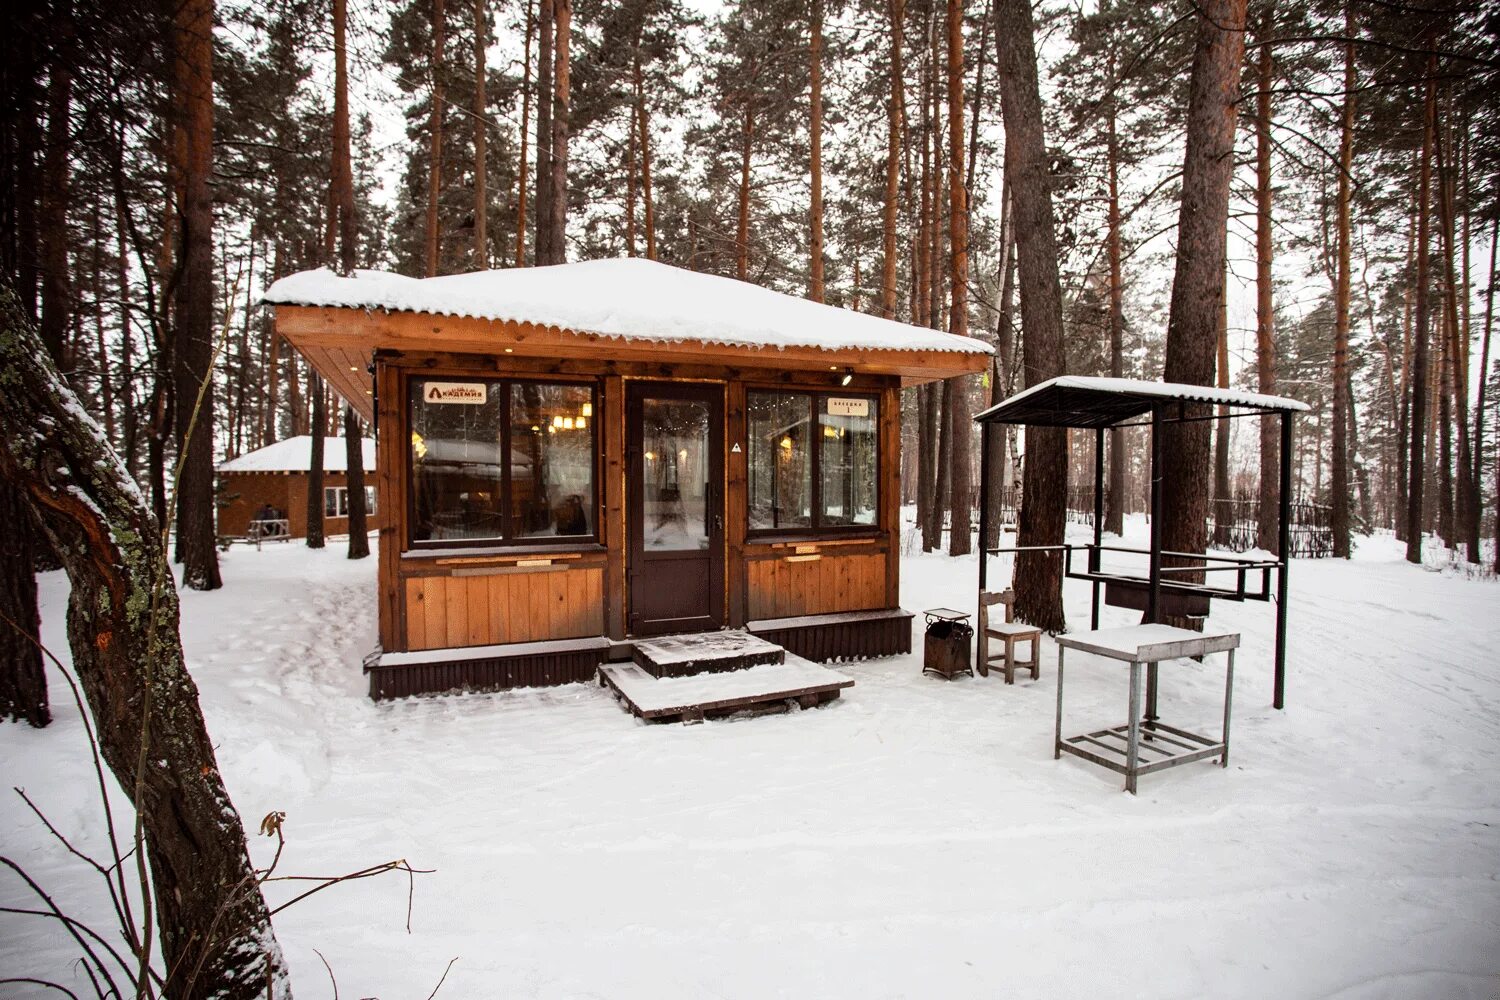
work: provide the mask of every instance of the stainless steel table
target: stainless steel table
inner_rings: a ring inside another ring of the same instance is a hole
[[[1234,656],[1241,639],[1239,633],[1201,633],[1160,624],[1146,624],[1059,636],[1056,721],[1054,760],[1066,752],[1125,775],[1125,789],[1135,795],[1138,776],[1195,761],[1217,757],[1224,768],[1228,763]],[[1161,661],[1203,655],[1227,651],[1222,737],[1217,740],[1151,720],[1141,723],[1141,677],[1143,664],[1154,672]],[[1129,716],[1125,724],[1066,738],[1062,734],[1065,650],[1075,649],[1129,664]]]

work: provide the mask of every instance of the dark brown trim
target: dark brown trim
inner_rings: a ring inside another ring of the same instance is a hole
[[[403,552],[438,552],[452,548],[495,548],[551,546],[561,544],[602,545],[602,492],[600,488],[601,450],[600,420],[601,396],[599,378],[518,377],[511,375],[465,374],[461,379],[504,387],[504,406],[501,422],[502,537],[494,538],[439,540],[416,540],[412,535],[415,523],[415,480],[412,451],[403,441],[405,488],[405,519]],[[593,443],[594,467],[591,502],[593,531],[587,535],[513,537],[511,490],[511,386],[517,384],[586,386],[590,389],[592,417],[589,429]],[[404,428],[408,439],[412,431],[412,391],[416,381],[440,381],[447,377],[438,370],[412,369],[403,373]]]
[[[887,486],[882,475],[885,445],[881,431],[885,417],[885,392],[881,390],[856,390],[851,387],[826,388],[798,386],[794,387],[746,384],[745,450],[748,469],[750,443],[748,435],[749,419],[749,396],[756,393],[787,396],[807,396],[809,400],[809,439],[811,443],[809,518],[812,523],[806,528],[785,527],[751,528],[748,524],[749,504],[747,495],[745,515],[745,538],[748,544],[788,537],[803,540],[822,538],[832,539],[864,534],[879,535],[885,530],[885,510],[882,502]],[[874,403],[876,410],[876,490],[875,507],[877,518],[875,524],[825,525],[818,523],[822,517],[822,434],[812,432],[819,426],[816,400],[820,398],[864,398]],[[745,489],[749,489],[747,473]]]

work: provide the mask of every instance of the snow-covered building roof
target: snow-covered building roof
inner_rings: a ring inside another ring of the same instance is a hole
[[[980,341],[806,300],[730,278],[697,272],[641,258],[625,258],[478,272],[418,279],[381,271],[357,271],[346,277],[325,269],[297,273],[276,281],[262,297],[265,304],[334,307],[422,313],[528,324],[633,341],[662,343],[691,342],[757,348],[766,347],[991,354],[992,348]]]
[[[1117,378],[1065,375],[1037,384],[976,415],[975,420],[982,422],[1081,427],[1106,426],[1150,411],[1165,401],[1218,404],[1235,408],[1266,412],[1301,412],[1310,409],[1306,404],[1291,398],[1200,385]]]
[[[312,436],[300,434],[222,462],[216,467],[219,473],[279,473],[308,472],[311,461]],[[343,438],[325,437],[324,458],[324,471],[342,473],[347,471],[347,458],[346,445]],[[364,471],[369,472],[375,468],[375,440],[364,437],[362,445]]]

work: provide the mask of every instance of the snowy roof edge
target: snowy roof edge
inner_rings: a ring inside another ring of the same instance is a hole
[[[382,271],[359,271],[344,277],[326,268],[300,272],[276,280],[260,297],[257,304],[362,309],[368,312],[421,313],[491,321],[524,323],[625,341],[671,343],[692,341],[738,347],[886,350],[908,352],[933,351],[960,354],[994,354],[994,348],[983,341],[916,326],[797,297],[738,280],[635,258],[586,261],[540,267],[502,269],[419,279]],[[661,311],[664,302],[677,303],[675,310]],[[790,332],[818,328],[818,334]]]
[[[1064,375],[1040,383],[987,408],[974,416],[976,422],[1002,409],[1009,407],[1052,388],[1078,389],[1123,395],[1148,396],[1242,407],[1301,412],[1309,410],[1308,404],[1292,398],[1185,383],[1172,383],[1120,378]]]

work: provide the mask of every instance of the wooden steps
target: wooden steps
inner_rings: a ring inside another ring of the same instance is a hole
[[[786,710],[794,703],[808,709],[836,700],[844,688],[853,686],[854,681],[823,666],[792,656],[779,663],[767,663],[731,671],[710,671],[691,675],[658,679],[633,663],[608,663],[599,668],[600,685],[611,688],[624,707],[638,717],[653,721],[681,721],[687,723],[742,712],[777,712]]]
[[[632,654],[633,662],[655,678],[684,677],[701,673],[731,671],[764,664],[778,664],[784,661],[785,652],[782,647],[744,631],[728,630],[636,640]]]

